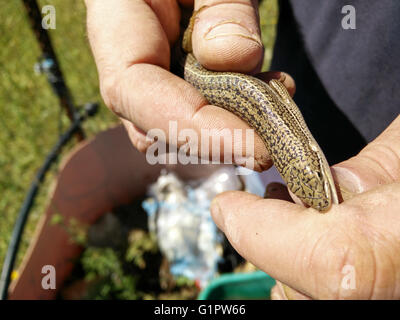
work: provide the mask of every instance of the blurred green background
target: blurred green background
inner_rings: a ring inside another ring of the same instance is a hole
[[[44,75],[35,75],[33,68],[41,54],[40,50],[29,24],[22,2],[18,0],[3,1],[0,10],[0,32],[1,36],[0,65],[0,233],[0,269],[3,262],[13,227],[26,193],[38,169],[61,133],[60,128],[66,129],[70,122],[59,107],[57,98],[53,93]],[[96,68],[89,47],[85,26],[85,8],[83,0],[38,0],[40,7],[49,4],[56,8],[56,30],[51,30],[50,35],[66,81],[76,105],[94,101],[102,102],[100,95]],[[36,225],[45,208],[50,186],[55,180],[58,168],[56,164],[47,176],[28,221],[23,237],[18,257],[19,262],[33,236]],[[276,0],[265,0],[261,3],[260,16],[264,43],[266,48],[264,69],[267,69],[271,58],[278,10]],[[102,104],[99,113],[83,125],[88,138],[92,137],[97,133],[119,123],[118,119]],[[61,156],[60,160],[77,142],[74,138]]]

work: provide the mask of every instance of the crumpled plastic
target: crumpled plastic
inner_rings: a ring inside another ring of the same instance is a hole
[[[148,222],[150,231],[156,234],[160,250],[170,263],[170,271],[175,277],[182,276],[195,280],[202,288],[215,277],[218,271],[218,262],[222,260],[223,250],[222,246],[223,236],[219,231],[212,219],[209,208],[212,200],[219,193],[230,190],[243,190],[243,183],[234,166],[220,168],[207,178],[200,181],[194,181],[184,182],[173,172],[162,171],[157,181],[150,186],[147,199],[141,204],[148,215]]]

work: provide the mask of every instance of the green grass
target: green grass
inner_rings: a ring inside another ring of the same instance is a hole
[[[265,47],[264,62],[262,69],[263,72],[269,70],[270,63],[272,58],[273,51],[273,47],[275,40],[276,27],[278,19],[278,9],[277,0],[263,0],[260,4],[259,15],[260,13],[260,25],[262,32],[262,41]]]
[[[0,32],[1,36],[0,65],[0,203],[0,267],[2,265],[15,220],[26,193],[38,169],[42,164],[46,156],[58,138],[60,121],[65,129],[69,122],[65,115],[60,110],[57,98],[53,93],[44,75],[36,75],[33,71],[33,66],[40,56],[41,52],[31,29],[21,0],[5,1],[0,10]],[[82,0],[51,0],[39,1],[40,5],[51,4],[56,8],[57,28],[50,33],[68,86],[77,105],[90,101],[101,101],[98,85],[97,72],[90,52],[85,29],[85,8]],[[56,167],[48,176],[31,213],[23,239],[21,252],[25,251],[39,218],[44,211],[50,185],[57,172]],[[102,105],[99,113],[84,125],[89,137],[117,122],[117,118]],[[76,143],[75,139],[70,144],[68,149]]]
[[[69,122],[65,115],[60,111],[57,98],[53,93],[44,75],[36,75],[32,70],[40,55],[39,47],[31,30],[21,0],[3,1],[0,12],[0,142],[0,269],[2,265],[16,217],[29,187],[36,173],[51,148],[59,137],[59,124],[66,128]],[[85,28],[85,7],[82,0],[39,0],[40,6],[50,4],[55,6],[57,17],[57,29],[50,32],[56,52],[68,86],[77,105],[92,101],[102,101],[99,92],[97,73],[88,43]],[[36,225],[45,208],[50,186],[57,174],[57,166],[55,166],[48,176],[39,194],[27,224],[23,238],[18,260],[19,262],[31,239]],[[266,60],[270,60],[277,9],[276,0],[264,0],[261,15],[263,34],[263,40],[266,45]],[[117,118],[101,104],[100,112],[94,118],[87,121],[84,127],[89,137],[117,123]],[[74,145],[76,141],[72,141],[63,155]]]

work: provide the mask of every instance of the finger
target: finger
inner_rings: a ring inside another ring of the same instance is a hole
[[[193,7],[194,5],[194,0],[178,0],[179,4],[180,4],[185,7]]]
[[[143,152],[147,150],[151,143],[146,139],[146,135],[143,131],[138,128],[131,122],[127,120],[123,119],[121,119],[122,122],[128,134],[128,136],[132,143],[138,151]]]
[[[271,80],[274,79],[278,80],[284,84],[290,95],[292,97],[294,96],[296,89],[296,87],[294,79],[288,74],[284,72],[274,71],[270,71],[268,72],[264,72],[257,75],[255,76],[258,78],[262,80],[267,83]]]
[[[157,15],[147,3],[141,0],[117,0],[113,1],[103,0],[87,0],[87,26],[89,39],[94,55],[98,69],[101,82],[113,80],[111,76],[137,63],[147,63],[157,65],[165,68],[169,68],[170,55],[170,51],[167,33],[164,30]],[[177,13],[173,1],[166,1],[170,15],[175,17],[168,23],[173,27],[169,27],[168,33],[171,34],[179,25],[179,10]],[[154,1],[156,9],[160,7],[159,1]],[[160,9],[158,14],[163,16]]]
[[[237,160],[247,156],[248,142],[245,134],[250,128],[247,124],[231,113],[219,107],[208,105],[200,93],[190,85],[181,79],[160,68],[147,65],[136,65],[121,75],[118,82],[120,86],[114,85],[114,91],[118,92],[120,96],[113,95],[114,105],[112,109],[125,118],[135,123],[136,127],[146,132],[152,129],[160,129],[165,133],[167,141],[171,141],[170,122],[164,119],[170,119],[177,124],[177,131],[179,132],[184,129],[193,129],[200,140],[208,138],[202,134],[203,130],[215,131],[219,133],[226,131],[226,135],[221,135],[220,151],[225,150],[227,136],[232,142],[228,149],[234,152],[222,153],[219,159],[223,161],[232,161],[241,165]],[[254,161],[248,161],[248,167],[258,171],[268,169],[272,163],[266,149],[265,145],[258,135],[254,135],[254,152],[249,152],[254,155]],[[288,75],[277,72],[267,72],[260,75],[267,81],[272,79],[285,80],[284,84],[289,83],[295,84]],[[199,149],[197,155],[203,158],[210,158],[214,155],[210,146],[210,150]],[[148,147],[150,144],[144,135],[135,135],[137,144]],[[242,140],[237,140],[232,138],[235,130],[243,133]],[[180,146],[184,141],[177,141],[176,145]],[[144,93],[149,92],[157,92],[157,95]],[[210,139],[209,146],[213,145]]]
[[[180,22],[180,12],[179,7],[176,0],[144,0],[151,8],[158,18],[163,29],[166,34],[168,39],[170,43],[174,43],[178,39],[180,31],[179,20]]]
[[[270,298],[272,300],[288,300],[283,291],[281,286],[277,286],[279,285],[277,284],[271,289]]]
[[[202,129],[228,132],[233,137],[233,129],[240,129],[244,134],[249,127],[242,121],[232,114],[220,108],[213,106],[209,106],[203,96],[188,83],[165,70],[169,65],[169,44],[157,17],[148,5],[142,1],[119,0],[115,1],[88,1],[88,28],[89,36],[98,67],[102,94],[104,100],[108,107],[121,117],[130,121],[138,128],[145,132],[155,128],[162,130],[169,137],[169,122],[164,119],[170,119],[178,123],[178,130],[185,129],[193,129],[200,138]],[[253,169],[262,170],[271,166],[271,161],[261,139],[255,134],[254,143],[244,141],[240,148],[233,145],[233,140],[230,149],[236,152],[229,154],[229,161],[241,158],[247,155],[247,147],[250,143],[255,155],[251,155],[254,159],[255,164]],[[211,151],[202,149],[197,152],[202,157],[213,156]],[[139,138],[133,134],[129,136]],[[221,141],[221,150],[224,146]],[[224,154],[221,159],[225,160]]]
[[[219,71],[233,71],[247,73],[256,73],[261,67],[263,56],[263,46],[261,40],[257,6],[259,2],[248,0],[197,0],[195,3],[195,10],[208,6],[199,13],[196,18],[192,36],[192,43],[194,55],[202,65],[209,69]]]
[[[207,139],[209,148],[196,148],[197,155],[206,158],[214,157],[217,152],[220,161],[235,161],[248,156],[254,158],[254,167],[250,169],[261,170],[271,167],[271,160],[261,139],[253,132],[252,137],[247,136],[248,125],[233,114],[221,108],[209,105],[202,95],[193,87],[189,83],[159,67],[146,64],[138,64],[121,73],[110,90],[110,97],[108,103],[115,112],[122,117],[133,122],[139,128],[145,132],[156,129],[161,131],[165,134],[167,142],[178,145],[185,144],[185,140],[177,141],[175,131],[179,134],[185,129],[193,130],[197,138],[199,145]],[[221,152],[212,149],[212,135],[218,143]],[[233,139],[235,131],[241,134],[240,139]]]
[[[377,186],[400,181],[400,116],[398,116],[386,130],[382,134],[369,144],[356,156],[332,167],[335,178],[339,183],[340,187],[346,192],[355,194],[369,190]]]
[[[297,291],[278,281],[277,280],[275,295],[276,300],[311,300],[311,298]],[[279,299],[278,297],[279,294]]]
[[[118,82],[114,83],[113,91],[118,92],[120,96],[113,94],[113,104],[112,109],[121,116],[135,123],[136,129],[140,128],[143,133],[153,129],[160,129],[165,133],[167,141],[171,141],[170,124],[176,122],[178,132],[184,129],[193,129],[200,140],[208,138],[201,133],[205,130],[227,133],[220,136],[222,141],[219,150],[225,150],[227,140],[232,142],[228,149],[234,152],[221,153],[219,160],[224,161],[231,161],[243,165],[237,161],[250,155],[247,152],[249,142],[245,134],[250,128],[247,124],[231,113],[219,107],[208,105],[200,93],[185,81],[158,67],[146,65],[136,65],[120,75]],[[247,162],[250,169],[261,171],[269,168],[272,163],[263,142],[258,135],[254,135],[254,144],[250,147],[254,148],[254,152],[250,152],[254,159]],[[144,135],[135,134],[135,142],[145,148],[151,144]],[[213,155],[213,150],[210,146],[210,150],[198,149],[198,157],[211,159]],[[275,78],[282,79],[281,73],[269,72],[262,74],[262,79],[268,81]],[[233,139],[235,131],[244,133],[241,140]],[[181,146],[185,141],[177,141],[176,145]],[[291,79],[290,76],[283,75],[284,80]],[[212,146],[212,138],[208,145]],[[169,118],[173,121],[164,121]],[[154,92],[158,94],[150,94]]]
[[[290,199],[292,199],[286,186],[283,184],[277,182],[273,182],[267,185],[265,193],[264,198],[271,199],[277,199],[289,201],[293,201]]]
[[[234,248],[246,259],[274,278],[307,295],[312,296],[309,291],[313,291],[314,287],[313,271],[318,272],[320,267],[330,275],[331,264],[322,256],[323,263],[316,259],[310,259],[319,254],[315,248],[322,246],[326,247],[326,243],[322,240],[329,229],[333,214],[332,210],[323,216],[318,214],[312,209],[306,209],[301,206],[279,200],[262,199],[254,195],[243,192],[226,192],[216,197],[212,204],[211,210],[214,221],[225,234]],[[330,250],[336,253],[336,249],[340,253],[341,248]],[[331,259],[337,258],[333,253]]]
[[[170,141],[170,128],[171,122],[164,120],[169,119],[177,123],[177,132],[186,129],[193,129],[200,140],[205,139],[202,130],[221,132],[227,132],[226,136],[233,137],[235,130],[245,133],[250,127],[236,116],[221,108],[206,104],[206,101],[199,92],[186,82],[162,69],[147,65],[137,65],[121,75],[119,80],[120,88],[114,90],[120,93],[120,97],[114,96],[115,105],[112,109],[135,123],[138,128],[145,132],[156,128],[165,132],[167,141]],[[264,170],[270,167],[271,161],[264,144],[258,135],[254,135],[254,154],[255,170]],[[248,144],[247,139],[243,134],[241,141],[233,139],[230,148],[234,154],[221,154],[220,161],[239,159],[246,154]],[[274,78],[282,79],[281,73],[262,73],[262,78],[268,81]],[[150,145],[142,134],[142,145]],[[199,157],[208,157],[200,151],[208,151],[209,150],[198,150]],[[223,135],[220,150],[225,148]],[[149,92],[157,92],[156,95],[144,93]],[[242,144],[241,148],[237,147],[236,143]],[[291,77],[284,75],[285,80]],[[208,154],[212,156],[212,149]],[[177,145],[182,145],[178,140]],[[212,146],[212,140],[208,144]]]
[[[225,234],[235,249],[247,260],[274,278],[307,297],[327,299],[346,297],[370,297],[379,296],[381,288],[386,288],[396,281],[392,273],[386,271],[396,269],[397,263],[391,259],[393,248],[398,246],[400,227],[397,210],[400,206],[400,183],[392,183],[358,195],[338,206],[333,206],[329,212],[323,215],[315,213],[314,209],[305,209],[300,206],[278,200],[268,200],[243,192],[227,192],[216,197],[212,203],[211,210],[214,221]],[[343,286],[343,271],[345,266],[351,266],[356,272],[357,290],[349,290]],[[290,289],[284,287],[286,296],[293,294]],[[376,270],[376,264],[379,260],[380,268]],[[384,269],[384,275],[380,273]]]

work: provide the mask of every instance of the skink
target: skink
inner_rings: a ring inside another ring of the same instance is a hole
[[[192,53],[191,36],[196,15],[196,11],[190,21],[181,45],[187,54],[184,61],[184,78],[203,94],[209,103],[232,112],[254,129],[264,142],[274,164],[287,185],[288,189],[307,205],[321,212],[326,212],[334,204],[338,204],[338,198],[335,186],[329,166],[323,152],[309,130],[300,111],[283,84],[279,81],[274,79],[266,83],[254,77],[240,73],[228,72],[216,72],[208,70],[201,66]]]

